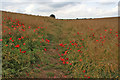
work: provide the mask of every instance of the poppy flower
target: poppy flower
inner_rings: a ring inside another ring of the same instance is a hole
[[[72,63],[69,64],[72,65]]]
[[[25,43],[22,44],[25,45]]]
[[[65,59],[68,60],[68,58]]]
[[[66,61],[63,59],[61,59],[61,61]]]
[[[14,40],[11,41],[14,42]]]
[[[1,39],[0,39],[1,42],[3,40]]]
[[[96,41],[98,41],[97,39]]]
[[[21,47],[18,45],[14,46],[17,47]]]
[[[21,38],[18,38],[18,40],[21,40]]]
[[[85,69],[83,72],[85,73]]]
[[[45,47],[44,50],[45,51],[47,51]]]
[[[8,39],[11,40],[12,40],[12,38]]]
[[[65,62],[62,63],[65,64]]]
[[[21,53],[21,49],[19,49],[20,51]]]
[[[81,61],[82,61],[82,59],[78,60]]]
[[[112,31],[112,29],[109,30]]]
[[[24,37],[21,36],[22,40]]]
[[[28,28],[30,29],[32,27],[29,26]]]
[[[26,51],[22,51],[22,53],[26,53]]]
[[[67,65],[69,62],[66,62]]]

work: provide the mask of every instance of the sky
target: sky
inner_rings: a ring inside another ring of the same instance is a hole
[[[118,16],[118,8],[119,0],[0,0],[0,10],[13,12],[27,14],[37,15],[44,16],[50,16],[50,14],[53,14],[57,17],[55,18],[62,19],[68,19],[85,18],[95,18],[110,17],[114,17]]]

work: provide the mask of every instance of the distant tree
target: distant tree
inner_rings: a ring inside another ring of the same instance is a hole
[[[76,18],[77,20],[79,19],[77,18]]]
[[[51,14],[50,17],[55,18],[55,15],[53,14]]]

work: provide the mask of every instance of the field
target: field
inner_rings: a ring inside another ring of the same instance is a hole
[[[118,46],[120,45],[118,42],[120,39],[118,36],[118,19],[117,17],[111,18],[107,18],[84,20],[64,20],[54,19],[49,17],[37,16],[22,14],[6,12],[3,11],[1,17],[2,15],[2,39],[0,39],[1,42],[2,40],[2,74],[3,78],[17,77],[26,78],[118,78]]]

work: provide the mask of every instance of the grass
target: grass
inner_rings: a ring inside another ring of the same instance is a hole
[[[39,77],[64,77],[85,78],[117,78],[118,76],[118,44],[119,46],[118,40],[119,36],[118,35],[119,31],[118,30],[118,18],[99,19],[83,20],[60,20],[47,17],[28,15],[6,12],[2,12],[2,22],[3,20],[2,27],[2,57],[3,61],[2,68],[3,66],[3,71],[2,73],[3,77],[26,77]],[[48,71],[51,70],[56,70],[56,72],[52,73]],[[35,69],[34,73],[30,71],[35,68]],[[40,70],[36,71],[38,67]]]

